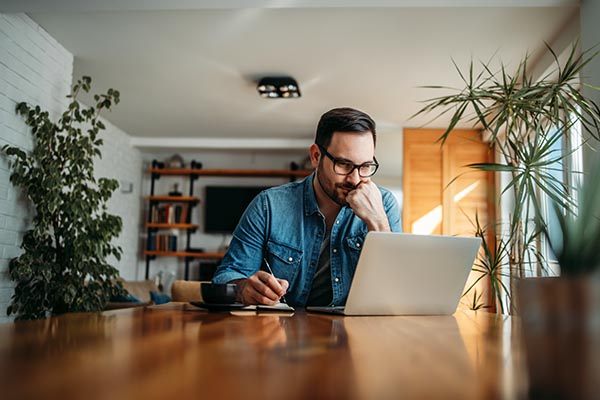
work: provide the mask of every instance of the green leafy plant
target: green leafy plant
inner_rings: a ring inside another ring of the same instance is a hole
[[[482,128],[490,136],[485,138],[498,153],[498,162],[469,165],[472,169],[510,174],[510,178],[498,197],[512,196],[512,206],[506,237],[499,241],[489,252],[485,274],[490,278],[497,258],[492,253],[507,253],[509,274],[512,280],[548,270],[548,264],[539,245],[542,231],[541,225],[531,224],[539,217],[544,218],[541,208],[542,193],[563,208],[571,209],[575,203],[571,186],[552,173],[564,167],[570,154],[557,152],[556,147],[562,141],[570,141],[575,123],[580,123],[582,128],[590,132],[594,141],[600,140],[598,129],[600,125],[600,108],[590,99],[585,97],[579,90],[579,76],[582,70],[598,53],[589,50],[579,53],[576,42],[563,63],[548,45],[547,49],[554,59],[554,68],[545,76],[535,79],[528,69],[528,57],[523,58],[513,74],[507,71],[507,67],[502,63],[496,72],[489,62],[482,62],[480,71],[476,72],[474,62],[470,63],[467,74],[454,64],[465,86],[457,89],[440,86],[427,86],[426,88],[449,90],[452,94],[429,99],[417,115],[438,111],[438,116],[451,113],[450,123],[439,139],[442,145],[459,122],[466,122]],[[492,280],[492,290],[510,291],[502,285],[494,287]],[[499,227],[493,227],[497,232]]]
[[[112,295],[124,295],[122,285],[114,285],[119,272],[105,261],[111,255],[120,260],[121,248],[111,244],[111,240],[119,234],[122,228],[121,218],[107,213],[106,203],[118,185],[116,179],[94,178],[94,157],[101,157],[102,140],[97,136],[105,127],[99,118],[99,113],[119,103],[119,92],[110,88],[106,94],[94,95],[95,107],[83,107],[76,98],[83,91],[90,92],[91,78],[85,76],[73,85],[68,108],[55,123],[51,120],[48,112],[24,103],[17,104],[16,112],[23,116],[34,137],[33,151],[28,153],[17,147],[7,145],[2,148],[9,157],[12,172],[10,178],[13,185],[21,188],[26,196],[33,204],[35,211],[31,228],[24,233],[22,245],[23,253],[9,263],[9,275],[17,283],[7,313],[16,315],[16,319],[34,319],[67,312],[101,310]]]
[[[482,303],[481,297],[483,293],[477,294],[476,287],[482,280],[487,279],[489,283],[489,288],[491,296],[495,301],[498,306],[501,313],[504,313],[503,297],[505,295],[509,303],[511,299],[511,294],[502,279],[510,275],[505,270],[504,260],[506,259],[508,248],[508,243],[502,239],[492,238],[492,243],[489,242],[489,236],[486,230],[480,223],[478,215],[476,213],[475,222],[471,221],[475,228],[475,236],[481,238],[481,251],[472,269],[480,275],[468,286],[463,294],[463,298],[473,291],[473,302],[470,308],[474,310],[492,307],[488,304]]]
[[[477,311],[477,310],[490,308],[490,306],[484,303],[482,300],[483,293],[478,293],[476,289],[473,292],[472,302],[473,303],[469,304],[469,309],[473,311]]]
[[[553,211],[560,227],[554,232],[549,230],[542,220],[540,223],[560,266],[561,275],[568,276],[584,275],[600,271],[600,176],[598,172],[600,168],[600,159],[598,159],[592,170],[596,172],[584,177],[583,184],[577,188],[577,205],[571,209],[564,209],[558,203],[554,203]]]

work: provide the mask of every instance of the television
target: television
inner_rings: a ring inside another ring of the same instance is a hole
[[[204,229],[205,233],[232,233],[237,225],[243,213],[252,200],[263,190],[270,188],[263,186],[206,186],[205,191],[205,204],[204,208],[205,212],[204,225]]]

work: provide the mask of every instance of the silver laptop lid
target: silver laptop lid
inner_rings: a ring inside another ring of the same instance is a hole
[[[481,238],[408,234],[404,233],[369,232],[366,237],[346,303],[344,315],[437,315],[454,313],[481,242]]]

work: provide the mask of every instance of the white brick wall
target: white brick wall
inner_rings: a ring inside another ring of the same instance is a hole
[[[0,14],[0,146],[7,144],[15,145],[28,150],[32,149],[32,137],[25,123],[15,112],[15,107],[18,102],[23,101],[38,104],[56,116],[68,103],[65,97],[69,92],[72,79],[73,56],[29,18],[24,14]],[[8,278],[8,264],[11,259],[21,253],[20,246],[22,234],[31,220],[31,209],[24,200],[21,192],[16,190],[9,181],[10,172],[6,158],[0,155],[0,323],[10,320],[6,316],[6,309],[10,301],[14,285]]]
[[[72,83],[73,57],[68,51],[25,14],[0,14],[0,146],[7,144],[15,145],[27,150],[32,149],[32,138],[28,127],[15,112],[16,103],[23,101],[39,105],[50,112],[52,117],[57,117],[66,107],[68,103],[66,96],[69,92]],[[96,177],[105,176],[132,183],[133,193],[116,192],[109,204],[109,211],[123,217],[124,230],[116,242],[124,251],[121,261],[113,263],[127,280],[137,278],[140,202],[139,195],[142,166],[140,152],[129,145],[129,136],[113,125],[105,121],[108,129],[100,134],[104,140],[103,159],[96,162]],[[8,262],[21,253],[20,246],[22,235],[31,221],[31,207],[20,191],[16,190],[9,181],[10,172],[6,158],[0,155],[0,322],[11,321],[5,314],[14,286],[8,276]]]

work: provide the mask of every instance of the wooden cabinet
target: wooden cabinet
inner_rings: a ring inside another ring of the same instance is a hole
[[[404,129],[404,149],[403,188],[404,192],[403,227],[406,232],[416,233],[472,236],[474,232],[473,223],[476,213],[482,226],[494,226],[494,206],[493,202],[494,184],[494,173],[475,170],[466,166],[475,163],[492,162],[494,154],[487,144],[482,141],[478,130],[454,130],[444,145],[437,141],[444,131],[432,129]],[[489,231],[493,236],[493,228]]]
[[[427,129],[404,129],[403,186],[404,193],[403,220],[403,227],[406,232],[422,234],[436,234],[466,236],[473,236],[475,232],[474,222],[477,217],[481,226],[486,228],[488,243],[493,243],[495,234],[494,173],[470,169],[469,164],[494,162],[494,153],[487,143],[482,142],[479,130],[453,130],[443,147],[438,140],[445,130]],[[494,307],[487,280],[482,280],[476,287],[478,293],[482,294],[486,304]],[[470,287],[481,274],[473,271],[465,288]],[[470,298],[464,298],[464,302],[472,302]]]
[[[203,169],[202,164],[192,160],[189,168],[165,168],[164,164],[155,160],[148,172],[151,174],[151,185],[150,194],[147,198],[148,208],[148,213],[145,226],[147,237],[144,255],[146,262],[145,276],[148,280],[151,262],[157,257],[165,256],[183,258],[185,263],[185,279],[189,279],[189,267],[192,260],[201,259],[219,261],[225,254],[218,252],[206,252],[194,251],[190,245],[191,236],[198,228],[198,224],[192,224],[192,215],[202,203],[199,197],[194,195],[194,185],[198,178],[203,176],[224,177],[279,177],[286,178],[292,181],[309,175],[313,171],[307,170],[299,170],[295,163],[291,163],[289,170],[256,170],[234,169]],[[163,194],[155,194],[155,182],[162,177],[185,177],[188,185],[188,194],[175,196]],[[177,239],[165,239],[164,235],[169,236],[168,231],[177,230],[181,233],[176,235]],[[184,238],[185,243],[181,243],[180,238]]]

